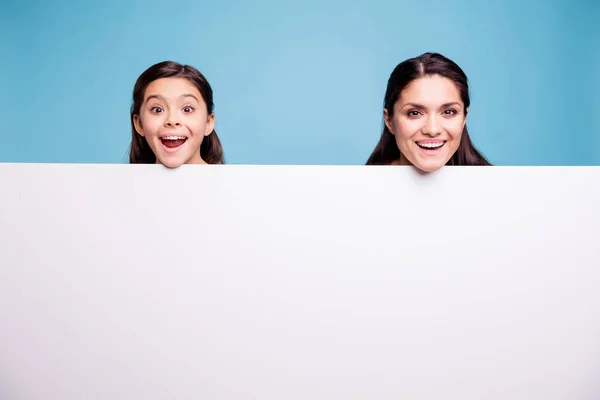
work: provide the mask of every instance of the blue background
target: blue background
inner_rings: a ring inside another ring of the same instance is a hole
[[[21,1],[2,4],[0,11],[0,96],[3,118],[0,128],[0,162],[51,162],[126,163],[130,137],[129,112],[133,84],[142,70],[159,61],[172,60],[193,65],[206,75],[215,92],[217,131],[222,140],[228,164],[363,164],[378,140],[382,126],[382,102],[388,76],[399,62],[427,51],[438,51],[456,61],[466,72],[471,82],[472,103],[468,123],[475,143],[495,165],[600,165],[600,0],[528,1],[405,1],[401,0],[337,1],[265,1],[161,2],[152,1],[48,2]]]

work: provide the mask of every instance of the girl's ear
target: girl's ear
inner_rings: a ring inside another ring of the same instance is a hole
[[[134,126],[136,131],[140,136],[144,137],[144,133],[142,124],[138,114],[137,116],[137,114],[133,116],[133,118]]]
[[[208,136],[213,132],[215,123],[215,116],[213,112],[208,118],[206,129],[204,135],[204,136]]]

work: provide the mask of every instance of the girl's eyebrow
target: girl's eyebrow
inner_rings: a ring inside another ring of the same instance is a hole
[[[147,102],[151,100],[151,99],[164,100],[163,96],[156,94],[155,94],[148,96],[145,100],[145,102]]]
[[[165,100],[164,97],[158,94],[152,94],[146,98],[145,102],[147,102],[154,98],[155,99],[164,101]],[[179,100],[180,99],[187,97],[191,97],[197,101],[198,103],[199,101],[196,96],[195,96],[192,94],[187,94],[187,93],[179,96]]]
[[[195,102],[199,102],[198,98],[192,94],[184,94],[180,96],[180,99],[186,97],[191,97],[197,101]]]

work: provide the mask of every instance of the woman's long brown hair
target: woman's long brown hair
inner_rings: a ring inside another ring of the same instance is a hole
[[[451,79],[458,89],[466,111],[470,104],[469,88],[466,74],[456,63],[438,53],[425,53],[417,57],[409,59],[399,64],[392,73],[388,81],[384,102],[384,107],[392,117],[393,113],[393,107],[401,93],[413,80],[430,75],[439,75]],[[377,145],[368,159],[366,165],[388,165],[402,157],[394,136],[384,123],[383,132]],[[487,159],[480,153],[471,141],[466,124],[457,150],[446,165],[463,165],[467,166],[484,165],[491,165]]]

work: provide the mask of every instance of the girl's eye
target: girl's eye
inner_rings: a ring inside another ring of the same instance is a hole
[[[190,106],[185,106],[183,109],[184,112],[186,113],[190,113],[194,111],[194,108]]]
[[[153,113],[159,113],[163,111],[164,110],[160,107],[157,106],[153,107],[151,109],[152,114]]]

